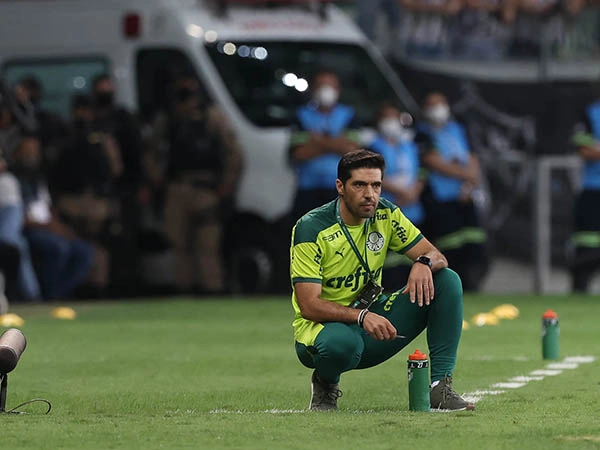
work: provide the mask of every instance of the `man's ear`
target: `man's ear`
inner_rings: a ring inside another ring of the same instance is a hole
[[[340,179],[336,179],[336,189],[339,195],[342,196],[343,196],[344,192],[344,186]]]

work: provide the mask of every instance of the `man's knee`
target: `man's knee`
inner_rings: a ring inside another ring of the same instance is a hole
[[[441,269],[435,273],[433,279],[436,292],[442,291],[449,294],[455,294],[461,297],[463,292],[462,283],[460,276],[456,272],[449,268],[445,268]]]
[[[326,359],[346,370],[356,366],[361,358],[364,346],[363,340],[360,337],[350,326],[340,323],[329,323],[320,333],[315,342],[315,347],[321,359]]]

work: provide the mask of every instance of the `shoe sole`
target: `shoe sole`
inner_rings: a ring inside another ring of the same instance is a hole
[[[473,411],[475,410],[475,406],[474,404],[470,404],[466,406],[466,407],[458,409],[451,409],[431,408],[430,411],[433,412],[438,412],[447,413],[463,411]]]

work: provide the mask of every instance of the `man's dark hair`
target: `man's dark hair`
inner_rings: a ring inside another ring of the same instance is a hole
[[[37,94],[37,95],[41,95],[42,91],[42,86],[40,82],[36,77],[32,75],[28,75],[20,79],[17,84],[22,86],[26,89]]]
[[[385,160],[380,154],[364,149],[361,149],[352,151],[345,154],[338,163],[337,178],[340,179],[344,185],[351,176],[352,170],[363,168],[371,168],[380,169],[383,177],[385,169]]]

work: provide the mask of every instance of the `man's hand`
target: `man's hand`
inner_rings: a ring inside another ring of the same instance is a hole
[[[390,340],[395,339],[397,335],[397,331],[390,321],[384,317],[372,312],[368,312],[364,318],[363,323],[363,327],[372,338],[376,340]]]
[[[426,264],[416,263],[412,267],[408,279],[407,284],[402,293],[403,294],[409,293],[410,300],[411,304],[417,302],[420,307],[424,305],[429,305],[435,294],[434,289],[433,278],[431,269]]]

